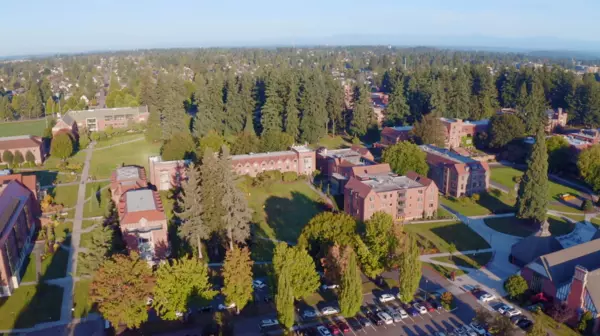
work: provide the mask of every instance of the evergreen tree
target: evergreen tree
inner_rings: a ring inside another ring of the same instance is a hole
[[[224,193],[221,180],[223,172],[217,156],[210,148],[207,148],[202,159],[202,163],[199,169],[200,198],[202,206],[202,221],[207,227],[207,232],[217,232],[221,230],[223,218],[226,215],[222,204]]]
[[[0,120],[9,120],[14,118],[12,107],[12,105],[11,105],[8,97],[1,97],[0,95]]]
[[[161,149],[161,155],[163,160],[167,161],[188,159],[192,159],[195,154],[196,144],[190,133],[186,131],[182,133],[174,133],[171,138],[166,141],[163,145]]]
[[[424,116],[421,120],[415,123],[411,132],[415,139],[418,144],[433,144],[439,147],[445,147],[445,134],[446,130],[443,124],[438,117],[429,114]]]
[[[229,134],[237,134],[243,130],[247,111],[244,109],[241,95],[239,92],[238,85],[235,78],[229,78],[226,83],[225,92],[226,90],[225,117],[225,131]]]
[[[421,277],[421,262],[419,258],[419,250],[415,238],[409,235],[405,239],[403,249],[398,258],[399,286],[399,294],[402,301],[407,302],[413,299],[415,293],[418,288]]]
[[[362,280],[358,268],[354,251],[350,250],[347,264],[344,272],[342,276],[342,280],[339,300],[341,312],[345,317],[350,317],[354,316],[359,312],[362,301]]]
[[[299,108],[301,112],[300,128],[300,141],[314,143],[327,134],[327,125],[328,117],[326,109],[326,104],[325,89],[323,85],[321,76],[314,75],[304,79],[303,90],[301,96]]]
[[[293,325],[295,320],[294,301],[293,290],[291,282],[291,274],[287,274],[285,269],[277,278],[277,291],[275,297],[275,305],[276,305],[278,321],[289,330]]]
[[[296,142],[299,138],[299,121],[300,123],[299,115],[299,111],[297,107],[297,98],[298,92],[296,86],[292,84],[290,88],[285,108],[285,132],[292,137]]]
[[[470,95],[470,78],[465,74],[464,69],[458,69],[455,75],[449,92],[448,117],[464,119],[469,117]]]
[[[535,225],[540,225],[546,221],[546,215],[548,203],[548,189],[549,185],[548,178],[548,157],[543,127],[539,125],[533,148],[527,161],[527,169],[521,179],[519,186],[518,195],[516,204],[517,212],[517,217],[532,221]]]
[[[91,233],[91,242],[87,247],[87,251],[82,253],[78,269],[83,275],[93,275],[109,256],[113,242],[113,229],[109,226],[95,228]]]
[[[44,115],[44,104],[43,106],[44,101],[42,97],[42,93],[39,85],[35,80],[28,89],[26,96],[27,116],[30,118],[36,118],[40,117]]]
[[[251,212],[248,206],[247,200],[244,194],[236,186],[234,173],[231,169],[231,160],[229,156],[229,151],[227,147],[223,145],[220,161],[222,177],[220,178],[222,195],[221,204],[224,211],[222,219],[223,227],[226,231],[230,246],[230,250],[234,248],[234,242],[239,244],[245,242],[250,235],[250,228]]]
[[[235,247],[227,251],[223,268],[224,287],[222,291],[226,298],[227,304],[235,303],[238,312],[244,308],[252,299],[253,295],[253,275],[252,270],[253,262],[250,256],[250,251],[246,247],[242,249]]]
[[[189,132],[189,118],[187,117],[183,102],[183,97],[181,97],[177,90],[175,79],[165,76],[161,76],[158,80],[157,88],[160,98],[158,102],[157,107],[160,117],[160,122],[162,133],[161,139],[168,140],[175,134]]]
[[[331,134],[335,136],[338,129],[344,127],[343,118],[343,112],[345,108],[344,93],[342,88],[338,81],[333,80],[330,76],[327,82],[328,93],[326,105],[326,108],[328,112],[329,123],[331,127]]]
[[[350,133],[356,136],[362,136],[366,134],[369,126],[373,120],[373,111],[370,102],[369,92],[367,88],[362,86],[356,86],[354,90],[353,101],[353,105],[352,118],[350,122]]]
[[[250,133],[245,131],[237,135],[236,139],[232,145],[231,151],[233,155],[246,154],[258,152],[260,147],[260,140],[254,133]],[[250,123],[252,122],[250,118]]]
[[[184,239],[197,248],[199,259],[203,258],[202,249],[202,240],[208,239],[211,232],[209,227],[203,223],[203,211],[202,192],[199,181],[200,179],[198,169],[194,164],[190,164],[187,170],[187,180],[182,185],[182,189],[178,196],[178,203],[182,211],[177,214],[183,222],[179,227],[179,235]]]
[[[410,110],[405,98],[404,93],[404,87],[398,84],[394,89],[389,99],[389,103],[386,109],[386,113],[384,123],[388,126],[393,126],[404,125],[405,122],[410,113]]]
[[[284,104],[282,99],[279,94],[280,89],[279,84],[274,80],[268,84],[266,88],[266,101],[261,111],[261,124],[262,134],[270,132],[280,132],[283,130],[282,115],[283,117]]]
[[[527,134],[532,134],[536,133],[538,127],[545,122],[545,112],[547,108],[547,104],[541,84],[536,81],[532,83],[525,98],[523,98],[521,94],[520,98],[521,104],[520,115],[526,126],[526,130]]]
[[[136,252],[132,252],[128,255],[118,254],[105,261],[94,275],[90,287],[90,301],[98,304],[98,312],[114,326],[125,325],[129,328],[137,328],[148,319],[148,315],[146,301],[153,295],[154,280],[151,268],[145,260],[141,260]]]
[[[445,78],[441,77],[433,81],[432,86],[432,90],[431,94],[430,103],[431,114],[437,117],[440,117],[447,113],[447,108],[448,94],[446,90],[447,84]]]

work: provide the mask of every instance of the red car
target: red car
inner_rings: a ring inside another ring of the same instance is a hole
[[[342,332],[346,333],[350,332],[350,327],[349,329],[349,325],[342,321],[338,321],[340,322],[337,322],[337,326]]]
[[[331,323],[327,326],[332,335],[340,335],[341,333],[340,329],[335,324]]]
[[[424,305],[426,309],[430,312],[431,312],[435,311],[435,309],[431,303],[424,301],[426,302],[422,302],[422,305]]]

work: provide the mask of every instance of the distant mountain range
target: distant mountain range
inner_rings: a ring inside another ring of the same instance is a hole
[[[249,41],[208,41],[196,43],[190,42],[183,45],[156,45],[141,46],[133,44],[131,49],[158,48],[171,48],[182,47],[186,48],[203,47],[255,47],[314,46],[349,46],[388,45],[401,47],[422,46],[463,50],[523,53],[538,57],[567,58],[583,59],[587,60],[600,59],[600,41],[589,41],[551,37],[533,37],[511,38],[474,35],[466,36],[441,36],[397,35],[371,35],[349,34],[318,37],[305,37],[271,38]],[[0,57],[0,60],[9,60],[50,56],[61,52],[57,50],[56,52],[47,52],[42,54],[34,55]],[[97,52],[115,50],[112,48],[105,48],[99,47]],[[91,52],[82,50],[83,53]]]

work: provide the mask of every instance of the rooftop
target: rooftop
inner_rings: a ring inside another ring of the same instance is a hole
[[[393,126],[395,127],[390,127],[393,129],[397,131],[409,131],[413,129],[413,126]]]
[[[101,109],[85,110],[71,111],[67,112],[64,117],[70,117],[77,121],[82,121],[87,118],[91,118],[108,116],[115,115],[130,115],[128,114],[136,115],[149,112],[147,106],[140,106],[138,107],[109,108]]]
[[[455,162],[458,163],[473,163],[478,161],[471,158],[463,156],[451,151],[452,150],[440,148],[432,145],[420,145],[421,150],[427,153],[440,156]]]
[[[133,212],[153,210],[157,210],[156,204],[152,190],[148,189],[139,189],[137,190],[131,190],[126,193],[126,209],[129,213]]]
[[[379,192],[386,192],[395,190],[413,188],[418,187],[422,187],[423,185],[405,176],[400,176],[393,173],[389,173],[385,174],[377,174],[365,175],[361,176],[361,182],[365,184],[370,186],[374,191]]]
[[[6,141],[23,140],[27,140],[31,139],[32,136],[30,135],[19,135],[21,136],[16,136],[0,137],[0,141]]]
[[[232,161],[249,159],[252,158],[256,158],[273,157],[289,155],[295,155],[294,151],[289,150],[287,151],[268,152],[260,153],[255,153],[245,154],[235,155],[231,156]]]
[[[116,177],[117,181],[130,180],[140,179],[141,178],[140,173],[140,168],[133,166],[124,166],[126,167],[121,167],[116,170]]]

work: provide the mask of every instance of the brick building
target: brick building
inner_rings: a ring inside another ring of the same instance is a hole
[[[2,158],[5,151],[10,151],[14,155],[18,150],[22,154],[24,159],[26,159],[27,152],[31,152],[35,159],[35,164],[42,164],[46,157],[46,153],[44,147],[42,137],[27,135],[22,136],[18,136],[4,137],[0,138],[0,163],[2,160]]]
[[[419,147],[426,153],[426,159],[430,168],[428,175],[435,182],[439,188],[441,193],[454,197],[469,196],[475,193],[481,193],[486,191],[489,187],[490,171],[487,163],[475,160],[471,158],[460,155],[447,149],[440,148],[430,145],[423,145]]]
[[[544,130],[548,133],[552,133],[556,131],[557,128],[561,128],[566,126],[568,119],[568,113],[564,112],[562,108],[558,108],[557,110],[548,109],[545,113],[547,118],[547,122]]]
[[[86,129],[89,131],[104,131],[109,126],[116,128],[124,128],[129,127],[136,123],[146,122],[149,116],[147,105],[138,107],[112,108],[76,111],[70,111],[58,119],[56,124],[52,129],[53,134],[66,130],[78,135],[79,130]]]
[[[21,280],[20,276],[24,261],[30,252],[34,243],[34,234],[39,224],[38,216],[37,189],[36,177],[32,175],[27,177],[18,174],[14,175],[1,176],[0,183],[0,296],[10,296],[19,285]],[[30,187],[35,188],[30,191]]]
[[[148,183],[146,178],[146,174],[144,168],[136,166],[126,166],[116,169],[111,175],[111,179],[110,190],[114,204],[118,204],[121,197],[126,191],[132,190],[146,188]]]
[[[248,175],[253,177],[262,172],[267,171],[277,170],[281,172],[295,172],[300,175],[310,175],[316,170],[316,152],[305,146],[292,146],[290,150],[284,151],[261,153],[255,153],[240,155],[235,155],[231,156],[232,168],[238,175]]]
[[[191,161],[187,160],[183,160],[163,161],[160,156],[151,156],[149,159],[149,182],[156,187],[156,189],[160,191],[164,190],[168,190],[174,187],[178,187],[185,178],[185,172]]]
[[[438,188],[432,180],[409,171],[405,177],[389,172],[372,174],[366,173],[351,177],[344,188],[344,211],[359,220],[364,221],[370,219],[375,212],[383,211],[389,214],[397,221],[404,221],[432,217],[438,209]]]
[[[402,141],[406,141],[410,139],[413,126],[398,126],[394,127],[384,127],[381,133],[381,143],[384,145],[392,145]]]
[[[124,240],[128,249],[138,251],[142,259],[151,262],[166,258],[169,254],[169,247],[167,225],[167,220],[159,194],[155,191],[148,189],[132,189],[123,194],[118,204],[118,211],[120,222],[120,226]]]

